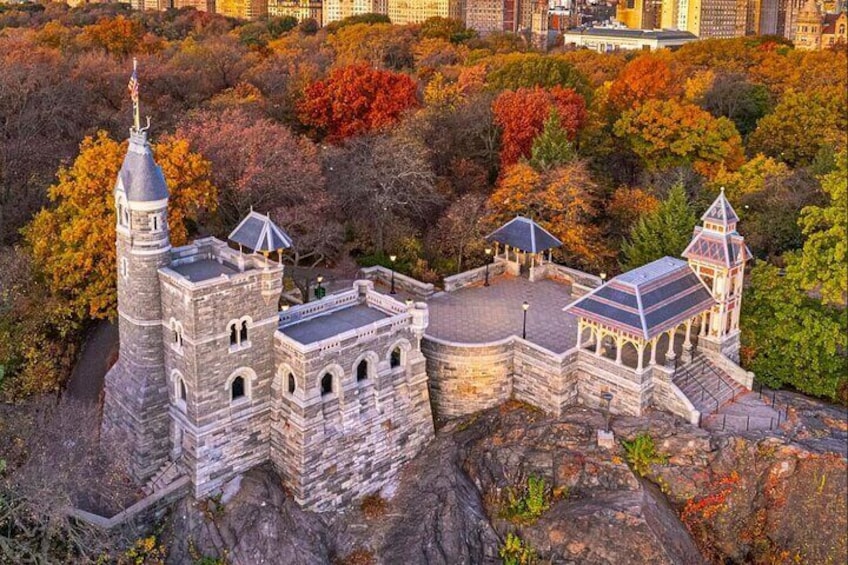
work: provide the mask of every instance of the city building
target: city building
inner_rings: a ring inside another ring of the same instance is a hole
[[[313,19],[320,24],[322,20],[322,0],[268,0],[268,17],[293,17],[300,21],[308,19]]]
[[[434,17],[450,18],[462,20],[465,13],[465,0],[387,0],[387,14],[392,22],[399,25],[422,22],[429,18]]]
[[[183,8],[192,7],[199,11],[204,11],[214,13],[215,11],[215,0],[172,0],[172,8]]]
[[[654,50],[664,48],[676,48],[698,39],[695,35],[687,31],[667,30],[645,30],[616,27],[593,27],[582,30],[566,30],[563,34],[563,45],[573,45],[577,47],[584,47],[594,51],[605,52],[620,50]]]
[[[831,48],[840,45],[844,45],[848,44],[848,13],[844,11],[837,14],[825,14],[822,31],[821,48]]]
[[[626,27],[633,29],[657,29],[661,28],[662,4],[662,0],[623,0],[618,3],[616,7],[616,20]]]
[[[733,38],[757,33],[760,19],[760,0],[667,0],[662,5],[661,25],[662,29],[674,29],[690,32],[700,38]]]
[[[464,21],[467,28],[476,30],[481,35],[494,32],[513,31],[514,27],[515,5],[515,0],[465,0],[465,6]]]
[[[797,49],[810,50],[819,50],[821,46],[823,17],[815,0],[807,0],[803,6],[799,11],[795,20],[795,31],[793,39],[793,43]]]
[[[224,16],[246,20],[255,20],[267,17],[268,13],[268,0],[213,0],[215,4],[215,12]]]
[[[322,5],[322,25],[326,25],[332,22],[341,20],[356,15],[369,14],[367,13],[388,14],[386,0],[323,0]]]

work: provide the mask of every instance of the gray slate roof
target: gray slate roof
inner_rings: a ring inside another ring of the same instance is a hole
[[[584,29],[570,29],[565,32],[570,34],[575,33],[590,36],[630,38],[646,38],[664,40],[681,39],[696,40],[699,38],[690,32],[669,29],[653,30],[646,30],[597,26]]]
[[[167,185],[161,169],[155,162],[145,132],[131,132],[128,149],[118,176],[119,182],[127,196],[127,200],[133,202],[148,202],[166,199],[169,195]]]
[[[724,194],[724,189],[722,188],[720,194],[707,210],[701,218],[704,221],[710,221],[722,225],[727,229],[729,225],[737,223],[740,220]]]
[[[615,277],[602,286],[564,308],[566,312],[616,329],[627,334],[649,340],[712,307],[716,302],[707,288],[686,262],[672,257],[665,257]]]
[[[726,267],[731,267],[745,262],[752,257],[751,252],[745,244],[742,236],[735,232],[723,233],[713,231],[697,226],[694,230],[693,238],[681,255],[688,259],[696,259],[704,262]]]
[[[559,240],[531,219],[519,215],[496,230],[486,237],[486,241],[495,241],[518,249],[526,252],[537,253],[563,245]]]
[[[292,239],[267,216],[251,210],[251,211],[229,235],[229,240],[257,252],[272,252],[290,248],[292,244]]]

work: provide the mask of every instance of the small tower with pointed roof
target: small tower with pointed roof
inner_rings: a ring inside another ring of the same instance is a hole
[[[147,129],[140,126],[138,103],[138,83],[135,62],[130,87],[134,108],[134,124],[131,129],[128,149],[114,188],[116,219],[118,319],[120,343],[119,360],[106,376],[103,432],[117,434],[129,449],[131,471],[139,479],[150,477],[167,458],[169,421],[167,411],[168,399],[163,351],[162,314],[158,270],[169,263],[171,249],[167,220],[168,190],[161,168],[155,163],[147,135]]]
[[[739,323],[745,266],[751,255],[742,236],[735,230],[739,218],[726,198],[723,187],[720,194],[701,218],[703,225],[695,228],[692,240],[682,254],[710,291],[717,302],[710,312],[706,312],[702,315],[700,336],[703,344],[720,352],[737,362],[739,358]]]

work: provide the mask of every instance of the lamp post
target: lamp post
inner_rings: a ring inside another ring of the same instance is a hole
[[[613,393],[607,391],[602,393],[601,397],[604,403],[605,425],[605,431],[608,432],[610,431],[611,402],[613,398]]]
[[[324,279],[323,275],[318,275],[316,279],[317,285],[315,291],[315,297],[318,299],[322,299],[325,295],[325,289],[321,286]]]
[[[526,301],[522,303],[523,315],[523,322],[522,339],[526,339],[527,314],[530,304]]]
[[[391,283],[390,294],[396,294],[395,287],[395,267],[394,267],[397,256],[395,255],[390,255],[389,258],[392,266],[391,269]]]
[[[602,284],[604,283],[607,277],[607,275],[605,272],[601,272],[599,275],[600,278],[602,282]]]
[[[487,247],[485,250],[486,257],[485,272],[485,279],[484,286],[490,286],[489,279],[489,265],[491,257],[492,251],[491,247]]]

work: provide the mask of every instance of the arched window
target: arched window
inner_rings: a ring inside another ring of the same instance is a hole
[[[400,366],[402,361],[402,352],[400,346],[396,346],[392,351],[390,357],[390,367],[395,368]]]
[[[296,381],[294,376],[291,372],[288,375],[288,391],[290,394],[294,394],[296,390]]]
[[[248,326],[247,321],[242,321],[240,330],[239,339],[239,343],[246,343],[248,340]]]
[[[369,364],[367,359],[362,359],[357,366],[356,373],[357,377],[357,381],[363,381],[368,378],[369,368]]]
[[[179,381],[179,394],[180,400],[185,401],[186,401],[187,397],[187,391],[185,383],[181,378]]]
[[[234,346],[238,345],[238,333],[236,323],[231,323],[229,327],[230,331],[230,346]]]
[[[242,376],[238,376],[232,381],[231,388],[231,400],[235,401],[241,398],[245,397],[245,381]]]
[[[331,373],[327,372],[323,376],[321,380],[321,394],[322,396],[330,394],[333,392],[333,377]]]

